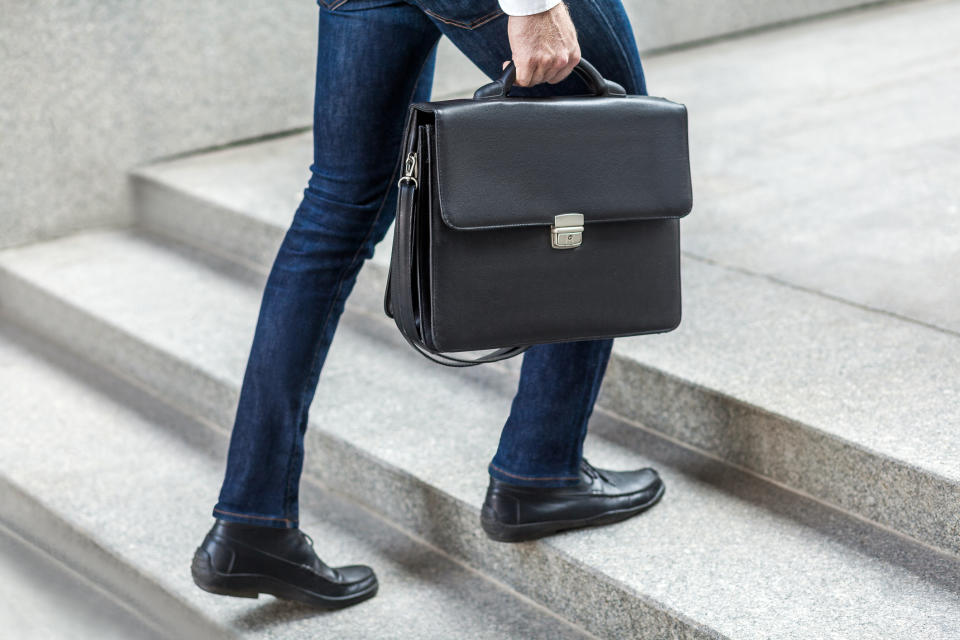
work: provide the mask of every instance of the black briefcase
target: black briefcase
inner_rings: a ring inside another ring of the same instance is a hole
[[[514,356],[534,344],[605,338],[671,331],[681,319],[679,219],[692,210],[686,107],[662,98],[626,94],[621,86],[602,77],[593,66],[583,60],[575,69],[593,95],[538,97],[508,97],[516,73],[512,62],[499,80],[478,89],[473,98],[411,104],[403,138],[395,235],[383,308],[414,348],[435,361],[459,367]],[[465,359],[440,353],[497,349],[479,358]]]

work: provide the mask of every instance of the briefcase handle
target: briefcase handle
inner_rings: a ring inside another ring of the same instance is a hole
[[[586,60],[582,58],[574,68],[573,72],[580,76],[592,93],[597,96],[626,96],[626,91],[622,86],[615,82],[605,79],[595,67]],[[473,99],[500,98],[505,98],[516,81],[516,68],[512,59],[503,71],[499,79],[478,88],[473,95]]]

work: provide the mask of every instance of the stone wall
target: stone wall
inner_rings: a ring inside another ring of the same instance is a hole
[[[86,227],[118,223],[127,220],[126,170],[137,164],[171,154],[303,126],[309,121],[312,100],[317,6],[308,0],[151,0],[7,0],[0,14],[0,246],[9,246]]]

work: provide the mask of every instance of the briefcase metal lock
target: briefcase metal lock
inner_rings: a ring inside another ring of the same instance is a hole
[[[582,244],[582,240],[584,216],[578,213],[555,214],[553,225],[551,227],[551,244],[554,249],[569,249],[577,247]]]

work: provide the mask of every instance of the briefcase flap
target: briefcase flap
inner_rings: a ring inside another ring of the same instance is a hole
[[[670,218],[680,218],[692,210],[686,106],[663,99],[644,96],[594,97],[559,96],[547,98],[508,98],[477,100],[455,100],[431,104],[434,117],[438,194],[443,221],[454,229],[479,229],[552,224],[557,214],[581,213],[585,223]]]

